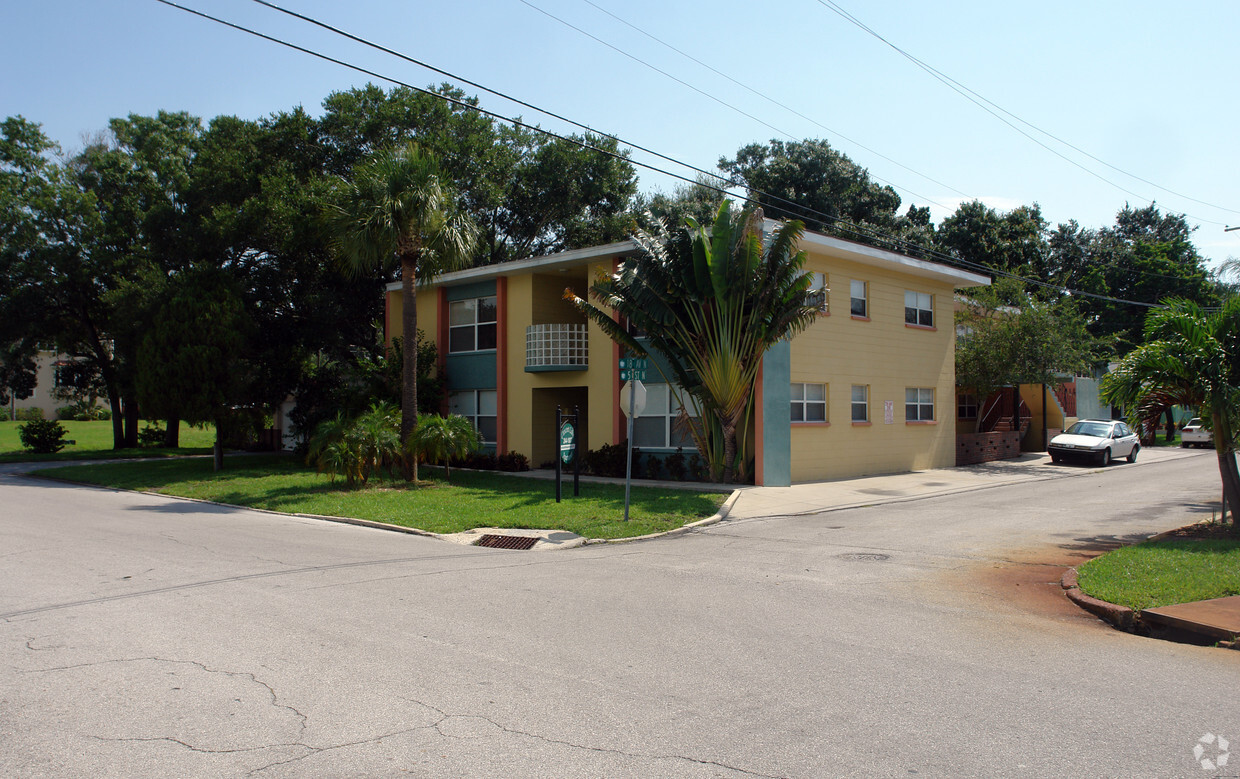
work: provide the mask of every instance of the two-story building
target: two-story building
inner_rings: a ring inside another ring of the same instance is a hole
[[[953,293],[955,289],[988,284],[989,277],[808,231],[801,240],[822,308],[817,321],[801,334],[767,351],[759,377],[754,425],[756,483],[768,486],[955,465],[955,417]],[[555,408],[581,409],[580,446],[592,449],[626,440],[627,422],[620,408],[619,347],[563,299],[566,287],[583,296],[594,278],[612,273],[625,256],[637,251],[632,241],[448,273],[418,291],[418,318],[422,329],[437,345],[449,395],[448,410],[471,418],[489,448],[525,453],[536,466],[556,456]],[[646,382],[648,406],[635,426],[634,443],[647,453],[693,448],[673,426],[677,413],[664,378],[652,369]],[[387,289],[386,336],[399,335],[402,303],[399,282]]]

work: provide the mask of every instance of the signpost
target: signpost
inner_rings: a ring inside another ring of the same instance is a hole
[[[646,403],[646,391],[641,381],[645,379],[648,362],[647,358],[620,358],[619,363],[620,380],[627,382],[620,390],[621,407],[628,419],[624,519],[627,523],[629,517],[634,421],[644,410]]]
[[[556,503],[561,502],[562,492],[562,478],[563,466],[572,463],[573,467],[573,496],[579,496],[580,459],[578,453],[577,425],[580,418],[579,407],[574,407],[573,415],[563,415],[561,407],[557,405],[556,414],[556,431],[559,456],[555,459],[556,469]]]

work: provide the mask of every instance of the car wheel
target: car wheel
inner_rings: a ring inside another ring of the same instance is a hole
[[[1100,463],[1101,467],[1106,467],[1110,464],[1111,458],[1111,451],[1109,447],[1103,449],[1100,455]]]
[[[1189,443],[1182,441],[1180,445],[1181,448],[1189,448]]]
[[[1127,462],[1131,463],[1135,463],[1137,459],[1138,453],[1140,449],[1140,445],[1134,445],[1133,449],[1127,457]]]
[[[1051,457],[1052,463],[1056,464],[1060,464],[1063,458],[1058,455],[1052,455]]]

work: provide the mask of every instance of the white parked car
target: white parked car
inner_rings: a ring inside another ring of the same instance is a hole
[[[1108,465],[1112,460],[1124,457],[1130,462],[1135,462],[1140,449],[1139,438],[1123,421],[1086,419],[1075,423],[1062,433],[1052,438],[1048,446],[1053,462],[1058,463],[1066,459],[1089,459],[1103,466]]]
[[[1212,431],[1205,429],[1200,418],[1192,418],[1181,430],[1181,447],[1196,446],[1213,447]]]

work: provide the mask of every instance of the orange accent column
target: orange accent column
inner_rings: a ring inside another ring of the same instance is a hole
[[[612,444],[616,445],[625,439],[627,430],[626,417],[621,409],[620,398],[619,360],[621,353],[620,345],[612,341],[612,363],[610,368],[611,372],[613,421],[613,431]],[[619,269],[619,260],[613,260],[612,267],[613,274]],[[617,312],[613,311],[612,316],[613,320],[619,322],[620,318]]]
[[[508,330],[508,301],[507,278],[502,276],[496,280],[497,288],[497,418],[497,454],[505,454],[508,450],[508,355],[509,351]]]
[[[760,363],[756,381],[755,396],[755,486],[762,486],[764,482],[764,359]]]
[[[446,360],[449,344],[449,325],[447,291],[445,287],[438,287],[437,292],[437,303],[435,340],[437,351],[437,367],[438,375],[442,377],[446,376]],[[447,417],[449,407],[446,391],[441,404],[440,414]]]

